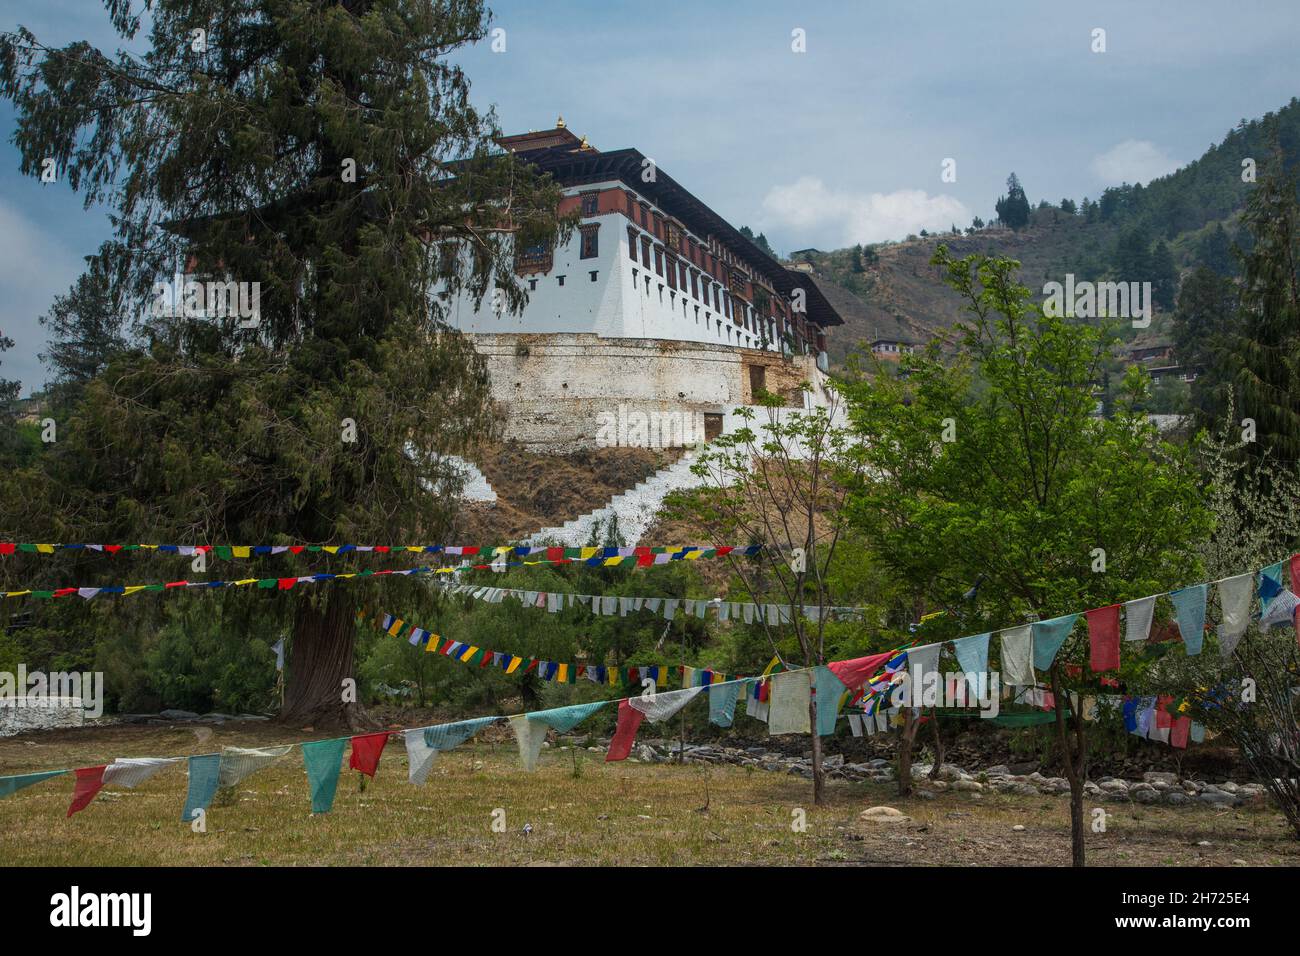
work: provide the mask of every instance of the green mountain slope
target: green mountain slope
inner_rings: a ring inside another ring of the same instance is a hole
[[[957,256],[977,252],[1014,257],[1022,263],[1022,281],[1037,292],[1048,281],[1063,282],[1068,272],[1078,280],[1149,281],[1166,284],[1152,327],[1143,334],[1143,340],[1167,339],[1169,314],[1180,278],[1202,264],[1226,275],[1236,272],[1231,244],[1248,241],[1236,221],[1253,184],[1243,181],[1243,159],[1262,165],[1270,153],[1273,134],[1288,169],[1300,162],[1300,99],[1293,98],[1283,109],[1256,120],[1242,122],[1202,156],[1173,173],[1144,185],[1124,185],[1105,190],[1099,199],[1036,205],[1025,228],[1015,231],[995,225],[966,233],[911,237],[904,241],[825,252],[800,253],[799,261],[811,263],[819,286],[840,310],[846,325],[833,331],[829,345],[832,362],[842,363],[848,353],[882,337],[920,343],[945,334],[963,315],[963,306],[928,263],[938,243],[947,243]]]

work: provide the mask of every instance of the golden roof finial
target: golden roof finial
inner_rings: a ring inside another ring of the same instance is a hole
[[[565,128],[565,122],[561,114],[557,119],[556,126],[557,129],[561,129]]]
[[[586,135],[581,138],[580,149],[589,149],[591,148],[588,143]]]

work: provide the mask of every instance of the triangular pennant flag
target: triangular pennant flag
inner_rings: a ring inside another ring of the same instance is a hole
[[[1119,626],[1120,604],[1115,604],[1106,607],[1088,610],[1086,616],[1089,633],[1090,649],[1090,668],[1095,672],[1118,669],[1120,665],[1120,647]]]
[[[351,749],[349,761],[350,768],[358,771],[374,779],[380,757],[389,738],[389,732],[380,732],[364,735],[355,736],[351,738]]]
[[[107,765],[101,765],[93,767],[75,769],[76,780],[73,797],[66,816],[70,818],[74,814],[87,807],[103,786],[103,775]]]
[[[530,721],[527,715],[516,715],[509,718],[510,724],[515,733],[519,751],[521,764],[524,770],[531,772],[535,771],[542,746],[548,729],[545,724]]]
[[[255,748],[224,747],[221,754],[218,777],[219,788],[225,788],[235,786],[248,776],[285,755],[292,749],[292,745],[285,745],[277,747]]]
[[[639,727],[645,716],[643,712],[630,706],[629,700],[621,700],[619,704],[617,726],[605,758],[606,762],[623,761],[629,756]]]
[[[404,738],[408,760],[408,779],[411,784],[423,785],[438,755],[438,750],[426,743],[424,729],[413,729],[405,731]]]
[[[1295,594],[1288,590],[1282,590],[1275,597],[1260,620],[1260,627],[1265,630],[1275,627],[1293,623],[1296,619],[1296,612],[1300,602]]]
[[[855,690],[878,672],[880,668],[892,655],[892,650],[887,652],[841,661],[830,662],[826,665],[844,685],[848,689]]]
[[[306,742],[302,744],[303,758],[310,788],[312,813],[327,813],[331,810],[337,787],[345,746],[350,738],[342,737],[337,739]]]
[[[1032,626],[1034,667],[1038,670],[1045,671],[1050,669],[1061,646],[1069,635],[1079,615],[1075,613],[1044,621],[1035,622]]]
[[[71,772],[66,769],[0,777],[0,799],[9,796],[20,790],[48,779]]]
[[[1203,644],[1208,585],[1204,583],[1170,592],[1169,596],[1174,605],[1178,627],[1184,643],[1186,654],[1190,656],[1198,655],[1201,651]]]
[[[979,699],[981,690],[981,682],[986,689],[990,686],[987,676],[988,668],[989,648],[991,633],[986,633],[953,640],[954,655],[965,676],[969,691],[970,698]]]
[[[1246,573],[1219,581],[1217,587],[1222,615],[1222,620],[1218,629],[1218,635],[1221,654],[1225,657],[1230,656],[1236,645],[1249,626],[1254,583],[1254,575]]]
[[[690,686],[680,690],[647,694],[630,699],[629,705],[644,714],[651,722],[661,722],[676,714],[700,693],[704,688],[700,686]]]
[[[103,784],[127,788],[134,788],[165,767],[180,761],[182,757],[171,757],[169,758],[117,758],[114,763],[107,766],[103,775]]]

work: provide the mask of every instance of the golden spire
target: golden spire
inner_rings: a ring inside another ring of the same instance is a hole
[[[562,115],[557,117],[556,128],[561,129],[565,128],[565,122]]]

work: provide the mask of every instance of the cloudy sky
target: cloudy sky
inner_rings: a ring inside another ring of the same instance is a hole
[[[1198,156],[1242,118],[1255,118],[1300,94],[1295,65],[1300,32],[1300,5],[1291,0],[1184,0],[962,3],[931,0],[885,3],[634,0],[498,0],[492,5],[506,50],[493,53],[489,42],[460,54],[479,106],[495,105],[506,133],[551,127],[558,115],[599,149],[636,146],[730,221],[764,232],[778,251],[902,238],[910,232],[967,225],[975,214],[987,219],[1010,171],[1017,172],[1032,202],[1097,195],[1106,185],[1150,180]],[[42,185],[18,176],[11,108],[0,105],[0,329],[19,343],[1,359],[0,376],[23,379],[25,392],[45,381],[37,356],[45,340],[36,319],[71,283],[109,228],[103,210],[86,211],[65,185]],[[92,0],[0,1],[0,26],[25,25],[50,44],[82,39],[113,46],[105,14]],[[956,182],[940,178],[947,158],[955,161]],[[1105,30],[1105,53],[1092,52],[1096,29]],[[794,30],[802,30],[806,52],[792,51]]]

